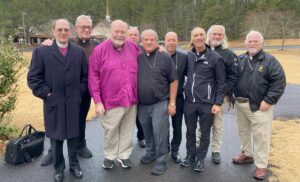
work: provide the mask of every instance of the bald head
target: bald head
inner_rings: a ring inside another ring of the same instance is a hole
[[[63,24],[61,23],[66,24],[67,24],[70,30],[70,24],[68,20],[64,19],[57,19],[56,21],[55,19],[52,29],[54,30],[58,24]]]
[[[128,25],[125,21],[118,19],[119,20],[115,20],[111,23],[110,28],[111,30],[116,28],[119,27],[126,28],[124,29],[128,30]]]
[[[176,51],[176,49],[178,42],[178,37],[176,33],[174,32],[169,32],[167,33],[166,33],[164,42],[166,51],[167,51],[169,55],[173,55]]]
[[[128,28],[128,24],[125,22],[121,20],[116,20],[112,22],[110,26],[111,39],[114,47],[118,49],[122,47],[123,46],[126,39]]]
[[[71,34],[70,27],[70,23],[65,19],[60,19],[56,20],[53,26],[53,34],[57,42],[61,44],[65,44],[68,43],[68,39],[70,38]]]
[[[191,32],[191,40],[190,45],[194,47],[195,47],[195,49],[199,52],[200,52],[204,50],[205,50],[205,42],[206,34],[204,29],[199,27],[194,28]]]
[[[130,27],[128,30],[127,34],[127,38],[137,43],[138,44],[139,44],[140,38],[139,31],[137,27]]]

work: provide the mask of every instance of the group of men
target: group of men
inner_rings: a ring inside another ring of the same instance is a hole
[[[168,32],[165,36],[165,51],[161,50],[158,44],[158,34],[152,29],[144,30],[141,34],[141,42],[139,43],[139,31],[136,27],[129,28],[128,24],[121,20],[116,20],[111,23],[110,28],[111,37],[99,44],[91,39],[92,19],[88,16],[82,15],[77,18],[76,25],[77,39],[69,41],[71,34],[69,21],[62,19],[57,20],[53,27],[54,41],[48,45],[39,47],[34,50],[28,76],[28,84],[34,95],[42,99],[44,103],[45,128],[46,134],[50,139],[51,146],[47,155],[43,158],[42,165],[46,165],[53,162],[55,171],[54,181],[63,181],[65,165],[62,149],[63,141],[67,139],[70,168],[71,173],[77,178],[82,178],[83,174],[76,154],[86,157],[92,157],[92,152],[87,148],[85,140],[85,121],[92,97],[94,101],[96,113],[104,130],[104,137],[103,148],[105,158],[102,167],[106,169],[112,169],[116,159],[124,169],[132,167],[130,156],[133,148],[132,139],[136,123],[138,130],[138,142],[141,147],[146,147],[146,153],[141,159],[141,163],[146,164],[156,161],[151,173],[155,175],[162,175],[167,170],[167,157],[170,150],[173,161],[183,166],[193,166],[194,170],[200,172],[204,170],[204,162],[210,142],[210,132],[213,127],[212,161],[218,165],[221,160],[222,112],[223,98],[231,106],[235,100],[238,126],[242,149],[241,154],[233,158],[233,162],[239,164],[249,163],[254,161],[256,166],[254,177],[258,179],[265,179],[268,160],[272,115],[272,108],[284,92],[285,84],[285,75],[281,66],[275,58],[263,51],[263,37],[259,32],[251,31],[247,36],[245,41],[248,52],[238,58],[233,52],[229,50],[224,27],[220,25],[214,25],[208,31],[208,36],[203,28],[197,27],[191,31],[191,42],[192,49],[186,54],[177,51],[178,38],[176,32]],[[182,160],[178,152],[182,137],[181,127],[184,115],[187,130],[186,157]],[[169,141],[169,116],[172,116],[173,133],[171,143]],[[196,143],[196,131],[198,122],[200,143],[198,148]]]

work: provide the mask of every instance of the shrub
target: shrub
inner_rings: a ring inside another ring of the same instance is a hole
[[[11,111],[15,108],[15,106],[17,95],[17,81],[21,68],[26,64],[25,60],[22,56],[21,52],[7,39],[0,38],[0,138],[5,138],[11,136],[15,132],[16,128],[10,125],[9,123]]]

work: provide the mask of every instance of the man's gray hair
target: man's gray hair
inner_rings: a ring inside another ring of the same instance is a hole
[[[90,22],[91,26],[92,24],[92,20],[90,16],[86,15],[81,15],[77,17],[76,22],[76,26],[78,26],[80,20],[83,19],[84,19]]]
[[[128,23],[125,22],[125,21],[118,19],[113,21],[112,21],[110,25],[110,30],[115,24],[120,23],[125,25],[127,30],[129,29],[129,27]]]
[[[247,41],[250,35],[253,34],[257,34],[258,35],[260,39],[260,43],[263,44],[264,43],[264,39],[263,35],[259,32],[255,30],[250,30],[250,31],[246,36],[245,42],[246,41]]]
[[[141,39],[143,39],[146,33],[149,33],[155,36],[156,41],[158,41],[158,35],[156,31],[152,29],[146,29],[148,30],[144,30],[141,34]]]
[[[216,28],[217,27],[222,29],[223,33],[223,39],[222,44],[221,44],[223,49],[227,49],[229,47],[228,40],[226,34],[225,27],[222,25],[213,25],[208,29],[207,34],[206,42],[209,46],[210,44],[210,38],[212,35],[211,36],[213,28]]]

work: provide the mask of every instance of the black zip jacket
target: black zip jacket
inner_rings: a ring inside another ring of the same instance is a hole
[[[178,90],[177,95],[182,94],[183,94],[184,85],[185,79],[186,74],[187,76],[187,55],[178,51],[176,51],[171,57],[177,71],[178,77]]]
[[[236,83],[238,75],[238,58],[234,52],[229,49],[223,49],[221,45],[219,46],[217,46],[214,50],[218,53],[223,57],[224,61],[226,76],[226,80],[225,95],[231,96],[233,92],[233,89]]]
[[[247,85],[247,93],[250,103],[250,107],[252,112],[259,110],[260,105],[263,100],[269,104],[273,105],[276,104],[284,92],[286,84],[286,77],[284,71],[282,67],[276,58],[269,54],[261,50],[251,61],[253,66],[253,70],[250,75],[245,75],[249,77],[249,82]],[[249,58],[247,53],[239,56],[239,77],[243,73],[245,65]]]
[[[187,53],[188,58],[187,81],[185,88],[186,99],[191,102],[196,102],[206,104],[215,104],[221,106],[223,102],[225,94],[224,90],[225,86],[225,72],[224,61],[222,57],[217,53],[213,51],[206,47],[205,53],[201,57],[197,58],[195,48]]]

